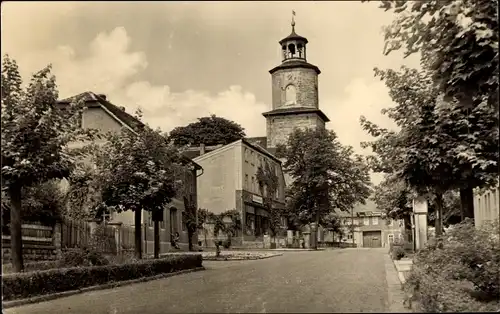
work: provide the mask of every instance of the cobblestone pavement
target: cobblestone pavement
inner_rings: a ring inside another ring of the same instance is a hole
[[[207,270],[106,290],[90,292],[45,302],[7,309],[3,313],[83,313],[151,313],[252,312],[256,313],[277,312],[379,312],[394,311],[394,299],[390,294],[386,277],[386,249],[340,249],[334,250],[299,252],[288,252],[280,256],[262,260],[215,262],[203,262]]]

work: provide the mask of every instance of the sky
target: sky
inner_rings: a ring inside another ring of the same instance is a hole
[[[404,58],[399,52],[384,57],[382,50],[384,45],[382,28],[392,21],[393,15],[378,8],[377,2],[362,3],[358,1],[244,2],[50,2],[1,2],[1,53],[7,53],[18,62],[23,79],[28,82],[31,74],[52,63],[61,99],[86,91],[107,95],[108,100],[132,113],[139,107],[143,110],[145,122],[164,131],[193,122],[199,117],[215,114],[242,124],[248,136],[266,136],[265,119],[261,114],[271,109],[271,76],[268,71],[281,63],[279,40],[290,34],[292,10],[296,12],[296,33],[309,39],[307,50],[308,62],[318,66],[322,72],[319,77],[319,106],[331,120],[326,127],[334,130],[343,144],[354,146],[355,152],[366,155],[371,151],[361,149],[359,142],[372,139],[360,128],[359,119],[361,115],[382,126],[391,128],[395,125],[380,113],[381,109],[391,106],[392,102],[383,83],[373,75],[373,67],[398,69],[401,65],[418,67],[418,57]],[[373,175],[371,180],[378,183],[380,176]]]

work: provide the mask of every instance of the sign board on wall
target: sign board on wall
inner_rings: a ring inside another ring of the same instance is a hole
[[[259,204],[263,204],[263,198],[261,196],[253,195],[252,196],[252,201],[257,203]]]

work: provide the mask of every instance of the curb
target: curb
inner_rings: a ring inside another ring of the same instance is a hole
[[[394,260],[391,258],[392,263],[397,274],[397,276],[401,285],[401,289],[403,290],[404,288],[404,284],[406,280],[405,279],[403,273],[399,271],[398,267]]]
[[[193,269],[188,269],[175,272],[162,274],[149,277],[144,277],[136,279],[124,281],[114,282],[101,285],[87,287],[76,290],[67,291],[45,295],[37,296],[29,298],[9,301],[3,301],[2,305],[4,309],[35,303],[43,302],[87,292],[108,289],[138,283],[161,279],[183,274],[205,270],[205,267],[201,266]]]
[[[207,258],[209,259],[203,258],[203,261],[219,261],[223,262],[228,261],[239,261],[256,260],[267,259],[269,258],[281,256],[284,254],[282,253],[277,253],[279,254],[269,256],[259,257],[241,258],[223,259],[217,259]]]
[[[387,312],[392,313],[412,313],[411,309],[405,306],[405,299],[403,287],[397,275],[398,273],[393,261],[389,255],[385,255],[384,258],[384,264],[386,276],[387,288]]]

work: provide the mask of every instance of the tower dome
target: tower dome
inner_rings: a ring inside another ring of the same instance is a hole
[[[295,32],[295,21],[293,17],[296,14],[293,12],[292,20],[291,24],[292,30],[291,34],[279,41],[282,48],[283,59],[282,60],[283,62],[295,60],[293,61],[302,61],[306,62],[306,45],[308,42],[307,38],[303,37],[299,35]]]

